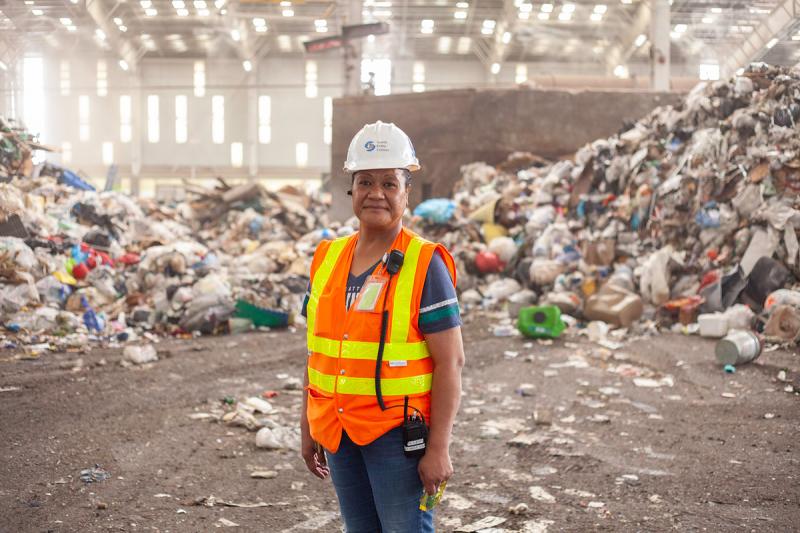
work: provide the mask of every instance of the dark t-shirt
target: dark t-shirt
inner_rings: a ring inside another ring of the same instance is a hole
[[[421,297],[419,327],[423,334],[435,333],[462,325],[456,292],[449,272],[440,254],[436,252],[433,256],[429,265]],[[358,276],[349,273],[346,290],[346,307],[349,309],[362,287],[377,265],[377,263]],[[310,291],[310,285],[302,305],[301,313],[305,318]]]

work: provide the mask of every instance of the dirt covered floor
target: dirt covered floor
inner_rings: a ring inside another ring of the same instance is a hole
[[[464,375],[465,392],[451,450],[456,472],[437,514],[438,531],[792,531],[800,525],[800,396],[787,390],[800,389],[800,356],[776,350],[732,374],[725,374],[714,361],[712,341],[672,334],[633,341],[612,351],[575,336],[548,343],[493,336],[486,317],[469,320],[464,332],[468,360]],[[242,399],[275,389],[270,417],[276,426],[297,424],[301,392],[283,389],[288,376],[300,376],[305,358],[304,331],[291,332],[265,332],[188,341],[168,340],[157,344],[160,361],[142,366],[122,367],[122,349],[94,349],[85,353],[44,354],[35,360],[22,360],[8,350],[0,353],[0,532],[87,531],[206,531],[229,527],[249,531],[340,531],[333,486],[308,474],[296,451],[257,449],[254,432],[202,417],[225,406],[224,397]],[[86,484],[79,474],[98,463],[111,477]],[[271,471],[266,479],[250,477],[255,471]]]

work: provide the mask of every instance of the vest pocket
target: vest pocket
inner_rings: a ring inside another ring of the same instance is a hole
[[[332,399],[332,396],[328,396],[321,392],[309,387],[308,390],[309,399],[320,400],[328,400]]]

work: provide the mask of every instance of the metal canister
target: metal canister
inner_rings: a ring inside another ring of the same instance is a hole
[[[722,339],[717,343],[715,351],[717,359],[722,365],[739,365],[751,362],[757,358],[761,354],[762,348],[762,344],[760,339],[754,332],[743,330],[732,330]]]

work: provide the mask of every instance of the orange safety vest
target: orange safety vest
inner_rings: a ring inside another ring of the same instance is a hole
[[[323,241],[316,250],[311,269],[311,291],[307,307],[308,376],[309,380],[307,414],[312,438],[333,453],[338,450],[343,428],[355,444],[365,445],[403,423],[403,396],[409,396],[409,405],[419,410],[428,422],[430,414],[430,394],[433,371],[433,362],[418,323],[422,290],[433,253],[439,249],[455,286],[456,270],[452,257],[442,245],[430,242],[403,228],[391,247],[404,253],[403,266],[393,279],[385,301],[389,316],[381,373],[381,390],[387,410],[383,412],[377,402],[375,387],[375,367],[380,337],[383,295],[374,312],[346,311],[345,289],[358,234],[331,241]]]

